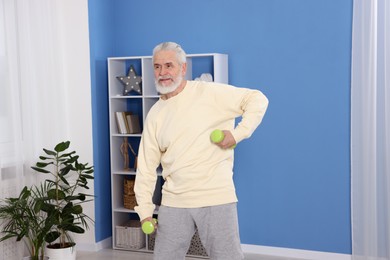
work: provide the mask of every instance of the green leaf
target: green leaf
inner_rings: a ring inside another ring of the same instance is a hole
[[[59,177],[64,184],[68,186],[69,186],[69,183],[67,179],[61,174],[60,173]]]
[[[72,169],[74,167],[70,164],[67,165],[60,170],[60,174],[64,175],[68,174]]]
[[[37,162],[36,165],[37,167],[42,168],[43,168],[49,165],[53,164],[53,162],[46,163],[42,162]]]
[[[49,212],[53,212],[55,210],[55,206],[49,203],[43,203],[41,206],[41,210],[48,213]]]
[[[54,209],[52,210],[47,214],[47,219],[46,217],[45,222],[47,226],[58,225],[60,221],[60,213],[56,208],[52,208]]]
[[[23,200],[27,199],[31,194],[31,192],[27,187],[26,185],[21,192],[20,195],[20,197],[19,198]]]
[[[72,213],[74,214],[78,214],[77,215],[82,213],[83,212],[83,208],[79,205],[75,205],[72,209]]]
[[[57,154],[56,152],[43,148],[44,152],[49,155],[54,156],[58,155]]]
[[[60,157],[61,158],[68,157],[72,157],[70,156],[74,154],[77,152],[73,151],[71,152],[62,154]]]
[[[63,219],[63,222],[62,223],[66,225],[64,226],[69,225],[73,225],[74,223],[75,218],[71,212],[66,212],[68,213],[64,214],[61,215]]]
[[[68,202],[65,206],[62,211],[63,214],[70,214],[72,211],[73,204],[72,202]]]
[[[71,141],[65,141],[67,142],[62,142],[56,145],[55,147],[55,151],[58,153],[62,152],[69,148],[70,142]]]
[[[91,169],[83,172],[86,174],[92,174],[94,171],[94,169]]]
[[[86,198],[86,194],[80,193],[79,194],[79,200],[84,201]]]
[[[85,231],[84,229],[78,226],[70,225],[72,226],[69,226],[66,228],[68,231],[80,234],[84,233]]]
[[[36,167],[34,167],[32,166],[31,168],[36,171],[38,172],[45,173],[52,173],[50,171]]]
[[[69,202],[76,200],[82,200],[82,198],[78,195],[74,195],[76,196],[68,196],[64,199]]]
[[[43,200],[42,199],[38,199],[40,200],[37,200],[34,206],[34,212],[37,213],[43,208],[45,204]]]
[[[27,233],[26,227],[25,226],[23,230],[21,230],[21,232],[17,235],[17,239],[15,240],[20,241],[22,238],[23,240],[24,235],[25,237]]]
[[[82,174],[81,177],[88,179],[94,179],[94,177],[90,175]]]
[[[60,237],[60,233],[57,231],[51,231],[53,232],[49,232],[46,236],[45,240],[47,243],[51,243],[55,241],[56,239]]]
[[[8,239],[12,238],[16,236],[16,234],[12,234],[14,233],[3,236],[5,237],[0,238],[0,242],[4,241]]]
[[[73,156],[75,157],[71,157],[68,161],[68,163],[72,164],[76,162],[77,162],[77,161],[79,157],[80,156]]]
[[[57,200],[61,200],[65,198],[66,197],[65,193],[61,190],[52,189],[48,191],[47,194],[50,199]]]

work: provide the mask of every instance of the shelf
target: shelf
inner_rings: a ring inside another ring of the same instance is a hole
[[[133,210],[122,207],[118,207],[113,209],[114,212],[129,213],[137,213]],[[155,208],[154,214],[158,214],[159,206],[156,206],[156,210]]]
[[[134,171],[112,171],[112,174],[115,175],[136,175],[136,171],[132,170]],[[162,174],[161,170],[157,170],[156,172],[157,176],[161,177],[162,175]]]
[[[136,171],[134,170],[127,171],[121,170],[123,171],[112,171],[112,174],[115,175],[135,175],[136,173]]]
[[[110,135],[113,137],[140,137],[143,135],[141,134],[117,134],[115,133]]]

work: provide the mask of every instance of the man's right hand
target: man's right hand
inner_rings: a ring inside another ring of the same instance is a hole
[[[158,226],[157,223],[156,219],[152,218],[154,217],[149,217],[147,218],[146,218],[141,221],[141,225],[142,225],[147,222],[148,222],[152,223],[154,227],[154,231],[152,233],[156,232]]]

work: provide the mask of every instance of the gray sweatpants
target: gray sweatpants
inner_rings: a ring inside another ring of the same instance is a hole
[[[160,206],[158,218],[158,224],[154,254],[154,260],[184,260],[190,245],[191,239],[195,232],[195,224],[198,229],[199,235],[203,245],[212,260],[239,260],[244,259],[240,244],[236,203],[231,203],[222,205],[198,208],[177,208]]]

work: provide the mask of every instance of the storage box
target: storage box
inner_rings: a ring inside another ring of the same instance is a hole
[[[189,255],[208,257],[206,250],[202,244],[199,235],[198,231],[197,229],[193,237],[192,238],[190,246],[187,253]]]
[[[155,240],[156,233],[151,233],[153,234],[148,235],[148,250],[154,251],[152,250],[154,250]]]
[[[120,248],[135,249],[140,249],[145,247],[146,245],[146,239],[144,233],[143,233],[141,228],[141,224],[139,220],[131,220],[126,223],[125,224],[120,226],[116,226],[115,242],[116,246]]]

